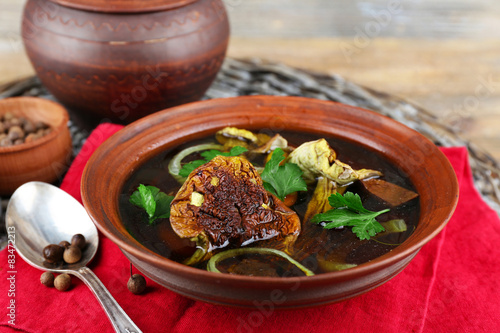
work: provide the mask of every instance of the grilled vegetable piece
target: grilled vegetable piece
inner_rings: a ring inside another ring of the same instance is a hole
[[[172,202],[170,221],[173,229],[181,238],[204,239],[197,245],[205,251],[205,255],[193,261],[204,260],[211,256],[212,250],[229,246],[244,246],[256,241],[263,241],[278,244],[286,251],[295,241],[300,232],[300,221],[296,213],[287,207],[278,199],[264,189],[261,179],[257,171],[249,161],[241,157],[232,157],[218,156],[194,170],[183,185]]]
[[[333,181],[338,185],[345,185],[353,182],[357,180],[380,176],[382,175],[379,171],[367,169],[354,170],[352,167],[336,159],[336,154],[325,139],[321,139],[304,143],[291,152],[287,161],[297,164],[303,170],[303,177],[307,183],[313,183],[317,177],[322,176]]]

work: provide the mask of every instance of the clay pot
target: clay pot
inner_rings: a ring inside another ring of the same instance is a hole
[[[364,293],[386,282],[403,270],[422,247],[442,230],[454,211],[458,198],[458,183],[454,172],[448,160],[434,144],[423,136],[396,121],[370,111],[337,103],[296,97],[251,96],[197,102],[162,111],[139,120],[119,131],[100,146],[91,157],[83,173],[81,189],[83,203],[89,215],[102,233],[117,244],[130,261],[147,276],[162,285],[178,293],[199,300],[220,304],[250,307],[267,302],[277,290],[281,293],[283,302],[273,303],[276,308],[306,307],[341,301]],[[350,269],[311,276],[285,278],[246,276],[215,273],[183,265],[161,256],[142,245],[127,231],[121,220],[118,198],[129,177],[146,161],[165,150],[176,147],[185,142],[205,137],[226,126],[231,126],[258,131],[264,129],[295,131],[338,137],[368,147],[384,156],[408,175],[420,196],[420,215],[417,227],[409,238],[393,250],[371,261]]]
[[[165,108],[200,99],[215,77],[224,59],[228,43],[229,29],[227,15],[221,0],[148,0],[137,1],[111,0],[28,0],[25,6],[22,27],[22,35],[26,50],[38,76],[51,93],[68,107],[80,111],[86,116],[92,115],[126,123]]]

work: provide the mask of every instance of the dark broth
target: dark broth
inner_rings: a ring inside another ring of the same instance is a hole
[[[419,217],[419,199],[417,198],[397,207],[392,207],[390,212],[377,217],[378,222],[385,222],[394,219],[403,219],[408,227],[406,232],[378,236],[367,241],[360,241],[348,228],[325,230],[320,226],[311,223],[306,225],[308,232],[300,235],[294,245],[300,254],[300,258],[294,258],[316,273],[322,273],[329,270],[328,259],[341,257],[345,264],[359,265],[374,259],[390,251],[409,237],[417,225]],[[180,262],[191,256],[196,249],[194,243],[186,239],[179,238],[172,229],[168,219],[158,219],[154,225],[148,225],[145,212],[129,203],[129,197],[140,184],[153,185],[170,195],[175,195],[181,185],[168,173],[168,163],[175,154],[188,147],[202,143],[215,141],[214,136],[205,139],[193,141],[163,152],[145,163],[127,180],[119,199],[119,205],[122,221],[131,235],[147,248],[167,258]],[[334,137],[325,137],[331,146],[337,153],[338,159],[356,169],[367,168],[382,171],[384,175],[382,179],[410,190],[416,191],[407,175],[401,170],[377,153],[365,147]],[[387,203],[365,190],[359,182],[355,182],[346,190],[360,194],[364,207],[375,212],[388,207]],[[256,266],[262,273],[256,272],[252,275],[268,275],[264,265],[273,265],[280,276],[303,275],[296,269],[292,269],[288,263],[278,260],[271,263],[260,260]],[[284,131],[279,133],[288,140],[290,146],[299,146],[301,143],[321,138],[316,135]],[[300,192],[297,203],[292,207],[302,220],[315,187],[314,183],[307,192]],[[255,256],[241,257],[221,263],[221,271],[234,266],[236,261],[240,262],[259,261]],[[197,159],[199,155],[194,154],[184,160]],[[205,262],[196,267],[204,268]],[[251,246],[259,246],[257,241]]]

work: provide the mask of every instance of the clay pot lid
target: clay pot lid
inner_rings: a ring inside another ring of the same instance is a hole
[[[198,0],[49,0],[55,3],[71,8],[97,12],[116,13],[131,13],[146,12],[166,10],[187,5]]]

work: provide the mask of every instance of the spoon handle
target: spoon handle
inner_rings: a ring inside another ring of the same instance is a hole
[[[78,277],[90,288],[104,309],[116,332],[125,333],[140,333],[142,332],[129,317],[117,302],[99,279],[88,267],[85,266],[73,272]]]

